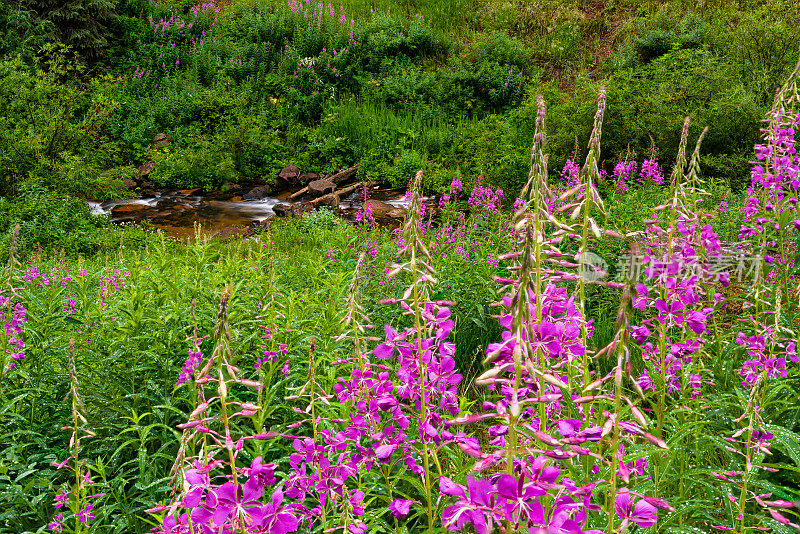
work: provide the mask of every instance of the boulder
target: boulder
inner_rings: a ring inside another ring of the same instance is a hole
[[[170,141],[166,134],[162,133],[157,133],[153,138],[151,142],[151,147],[156,148],[161,148],[169,146]]]
[[[133,180],[129,179],[125,179],[123,182],[124,187],[129,190],[133,190],[137,188],[138,186],[137,182]]]
[[[267,186],[259,186],[254,188],[244,195],[242,197],[243,200],[259,200],[269,195],[271,189]]]
[[[182,189],[178,191],[180,194],[189,196],[190,195],[195,195],[202,194],[203,190],[203,188],[199,188],[183,189]]]
[[[279,173],[277,182],[286,186],[293,187],[299,185],[300,181],[300,169],[293,164],[289,164]]]
[[[368,208],[370,209],[374,218],[379,219],[389,218],[396,219],[400,219],[405,218],[406,210],[402,208],[397,208],[387,203],[369,198],[364,204],[365,209]]]
[[[137,169],[139,171],[139,175],[142,179],[151,173],[154,170],[155,164],[149,161],[138,166]]]
[[[292,215],[292,205],[286,204],[278,204],[273,207],[274,214],[279,217],[286,217]]]
[[[315,173],[311,172],[312,173],[307,173],[300,175],[299,180],[302,184],[309,184],[313,182],[322,178],[321,176]]]
[[[315,197],[319,197],[325,195],[334,191],[336,186],[332,181],[325,179],[318,179],[320,180],[315,180],[309,183],[309,193]]]
[[[334,209],[340,207],[340,196],[337,194],[329,194],[319,198],[317,203],[314,205],[319,206],[326,206]]]
[[[122,205],[118,205],[111,209],[113,215],[126,213],[137,212],[143,210],[149,206],[142,204],[124,204]]]

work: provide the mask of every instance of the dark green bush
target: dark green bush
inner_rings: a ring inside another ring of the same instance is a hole
[[[6,261],[14,226],[19,223],[20,227],[16,245],[19,252],[24,255],[33,250],[37,245],[47,250],[64,250],[68,255],[83,254],[91,254],[116,250],[120,245],[120,235],[123,230],[110,224],[107,217],[100,217],[92,215],[86,202],[69,195],[55,193],[39,187],[25,185],[14,198],[0,197],[0,260]],[[143,245],[147,232],[141,227],[129,227],[124,230],[124,246],[137,247]]]
[[[208,189],[220,189],[224,184],[234,181],[236,177],[235,165],[230,155],[219,151],[216,147],[204,144],[186,149],[178,149],[174,150],[167,149],[154,151],[152,155],[155,167],[149,177],[157,184],[179,187],[204,187]]]
[[[482,36],[476,47],[474,48],[473,53],[477,62],[495,62],[502,65],[513,66],[518,71],[529,69],[531,63],[529,54],[526,50],[522,42],[503,33],[497,32],[491,32]]]
[[[671,165],[675,157],[684,118],[689,115],[692,120],[691,138],[695,138],[706,125],[710,129],[703,146],[703,154],[716,158],[715,167],[706,169],[736,188],[741,188],[744,180],[749,181],[741,162],[752,153],[753,144],[758,141],[760,120],[765,110],[742,85],[734,69],[721,58],[705,50],[673,50],[631,73],[620,72],[614,75],[608,83],[608,105],[603,134],[605,158],[614,159],[629,148],[643,156],[653,142],[661,150],[662,160]]]
[[[104,128],[106,120],[114,111],[117,105],[112,96],[112,85],[109,79],[100,78],[85,82],[71,80],[81,74],[81,69],[65,58],[65,49],[51,46],[46,48],[47,71],[39,65],[28,66],[19,58],[0,60],[0,143],[4,148],[0,153],[0,194],[9,194],[26,181],[35,182],[53,190],[83,197],[106,197],[118,185],[101,179],[102,171],[122,164],[116,143],[110,139]]]
[[[634,47],[641,60],[646,63],[676,49],[687,49],[698,48],[702,45],[705,26],[703,20],[692,14],[687,14],[678,20],[675,16],[662,10],[654,18],[638,22],[638,35],[634,41]]]

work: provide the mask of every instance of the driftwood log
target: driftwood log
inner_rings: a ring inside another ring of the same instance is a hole
[[[352,178],[356,174],[359,164],[357,164],[349,168],[341,171],[326,179],[336,184],[338,184]],[[309,193],[309,187],[307,186],[289,196],[287,200],[291,201],[295,200]],[[326,197],[320,197],[321,199]]]
[[[315,207],[319,205],[328,205],[328,203],[336,197],[347,195],[358,189],[363,187],[370,188],[378,184],[378,182],[371,182],[363,183],[363,182],[348,186],[323,196],[307,202],[306,205],[314,206]]]

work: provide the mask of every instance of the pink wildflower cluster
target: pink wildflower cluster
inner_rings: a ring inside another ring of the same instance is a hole
[[[3,361],[7,369],[10,370],[14,368],[18,362],[25,358],[25,351],[26,345],[23,339],[23,326],[27,321],[26,309],[24,305],[21,301],[14,302],[14,298],[0,294],[0,322],[3,322],[3,329],[0,341],[0,346],[2,350]]]
[[[626,159],[619,162],[615,167],[612,177],[619,193],[624,193],[628,191],[628,182],[632,176],[635,176],[637,171],[638,166],[636,161],[632,159]]]
[[[121,269],[114,269],[110,275],[104,275],[100,277],[100,287],[99,291],[100,297],[98,304],[102,306],[106,305],[105,299],[118,292],[129,288],[127,281],[130,274],[127,270]]]
[[[193,340],[193,347],[187,349],[188,356],[182,368],[176,383],[176,387],[181,385],[191,379],[200,366],[203,362],[203,357],[200,348],[201,340]]]
[[[376,226],[376,222],[373,215],[371,207],[368,204],[366,207],[362,205],[357,210],[355,218],[356,222],[356,227],[366,230],[372,229]]]
[[[787,359],[794,363],[798,363],[798,358],[795,341],[777,341],[774,330],[768,326],[762,334],[747,336],[740,331],[735,342],[745,349],[747,356],[738,374],[743,378],[742,384],[747,387],[754,387],[760,376],[767,380],[787,376]],[[767,349],[769,344],[772,350]]]
[[[497,213],[504,196],[503,190],[499,188],[495,190],[478,184],[473,189],[468,201],[468,205],[475,210],[481,213],[484,217],[488,217]]]

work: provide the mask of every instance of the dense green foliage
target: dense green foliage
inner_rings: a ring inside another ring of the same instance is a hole
[[[353,228],[325,210],[272,224],[253,239],[223,243],[199,237],[190,243],[172,241],[142,226],[116,226],[92,214],[84,201],[128,196],[125,181],[138,176],[137,165],[152,160],[151,180],[159,186],[221,188],[234,183],[269,183],[286,163],[324,174],[359,162],[359,177],[404,186],[418,169],[425,169],[425,191],[446,193],[458,171],[468,192],[475,184],[503,188],[509,205],[528,176],[539,93],[546,97],[550,179],[555,184],[568,157],[577,162],[592,129],[598,87],[607,87],[601,166],[607,178],[620,160],[659,158],[667,175],[679,149],[681,123],[690,115],[692,140],[708,124],[700,165],[711,195],[703,203],[723,241],[738,241],[743,188],[750,184],[749,169],[765,111],[796,58],[800,10],[793,0],[690,1],[480,0],[347,0],[321,15],[283,0],[239,0],[219,7],[189,0],[17,0],[0,4],[0,256],[2,292],[26,304],[26,357],[13,371],[0,368],[0,532],[43,532],[54,513],[53,498],[71,483],[52,464],[70,456],[70,381],[74,379],[94,437],[81,450],[101,493],[92,528],[103,532],[144,534],[156,524],[145,510],[170,498],[170,470],[181,442],[178,428],[195,405],[194,390],[174,384],[195,337],[206,355],[213,349],[221,295],[230,290],[231,354],[249,376],[266,373],[253,367],[264,351],[286,343],[288,368],[271,367],[255,426],[285,431],[297,415],[287,397],[312,374],[325,391],[332,391],[339,372],[333,362],[352,351],[341,320],[359,253],[366,254],[357,290],[379,336],[382,324],[407,325],[411,319],[378,301],[401,295],[406,281],[387,274],[401,244],[390,230]],[[731,305],[714,317],[703,372],[708,385],[701,400],[672,397],[658,420],[671,449],[650,455],[666,494],[680,495],[680,505],[655,527],[660,532],[698,532],[730,519],[714,511],[735,501],[715,473],[743,470],[743,462],[723,441],[748,400],[738,373],[748,354],[732,342],[747,283],[722,290]],[[465,376],[459,400],[462,409],[478,407],[488,394],[474,385],[487,345],[499,340],[494,275],[507,275],[499,256],[513,247],[507,213],[470,211],[463,200],[425,231],[426,242],[444,243],[431,260],[437,274],[434,298],[453,301],[455,364]],[[757,460],[781,470],[754,475],[751,490],[789,501],[800,500],[800,419],[797,366],[790,363],[788,374],[761,391],[759,419],[774,433],[771,458]],[[623,192],[608,178],[597,185],[609,208],[601,225],[624,235],[643,230],[668,187],[631,181]],[[594,322],[590,348],[596,350],[614,339],[619,292],[594,285],[586,289],[585,312]],[[287,473],[290,440],[249,443],[245,453],[279,463],[279,475]],[[612,263],[638,243],[631,235],[626,239],[590,239],[591,249]],[[748,525],[788,530],[745,497]],[[463,455],[444,451],[447,473],[463,478],[470,466]],[[774,323],[788,329],[798,325],[797,309],[785,303]],[[395,490],[422,500],[418,481],[404,479]],[[368,518],[375,533],[391,530],[387,513]],[[156,133],[167,134],[169,147],[150,146]],[[800,244],[793,229],[784,236],[796,253]],[[309,347],[314,344],[319,366],[309,370]],[[643,366],[642,350],[632,349],[637,373]],[[69,355],[75,356],[76,376],[70,377]],[[594,371],[608,371],[610,364],[602,360]]]
[[[228,309],[234,362],[249,376],[262,353],[284,343],[289,351],[266,377],[270,382],[256,426],[276,430],[294,419],[291,402],[282,400],[307,379],[309,346],[313,337],[318,364],[316,378],[323,390],[330,391],[340,370],[332,363],[352,351],[351,341],[332,338],[348,330],[342,321],[358,255],[364,254],[358,290],[365,311],[375,325],[405,325],[411,320],[377,301],[403,293],[402,279],[386,275],[397,251],[396,237],[386,230],[359,231],[323,209],[305,218],[280,221],[255,239],[226,244],[202,239],[191,245],[152,235],[142,244],[127,242],[115,253],[79,259],[39,253],[7,275],[28,309],[24,333],[28,347],[25,360],[11,372],[4,373],[0,469],[0,529],[4,532],[39,532],[53,518],[52,497],[65,487],[67,474],[51,466],[69,455],[70,406],[64,399],[69,387],[68,353],[74,349],[81,406],[95,435],[83,449],[94,470],[95,489],[106,494],[98,503],[92,525],[106,532],[145,533],[155,520],[143,511],[169,498],[169,472],[180,442],[179,425],[194,404],[192,387],[174,385],[193,335],[199,337],[203,354],[211,354],[220,296],[231,285],[232,295]],[[454,301],[456,362],[465,377],[462,404],[486,396],[471,380],[482,371],[482,354],[488,344],[498,339],[500,330],[489,304],[496,299],[492,275],[502,275],[506,262],[497,262],[497,255],[512,249],[507,214],[486,217],[478,215],[461,228],[461,240],[447,240],[437,228],[427,230],[425,240],[438,245],[432,262],[437,272],[434,298]],[[733,351],[709,365],[704,401],[715,408],[690,421],[673,405],[665,416],[665,427],[674,432],[662,476],[666,488],[692,495],[695,503],[667,516],[661,530],[668,532],[678,524],[703,525],[720,520],[710,511],[727,498],[715,485],[714,472],[735,469],[735,458],[725,454],[718,436],[730,433],[727,422],[740,413],[742,399],[735,394],[737,379],[732,372],[746,355]],[[800,465],[800,415],[796,402],[797,366],[787,379],[768,392],[762,416],[776,433],[770,465]],[[608,227],[624,231],[638,227],[663,197],[663,189],[646,185],[618,198],[605,220]],[[589,288],[587,312],[594,321],[593,348],[601,347],[612,338],[619,292],[601,287]],[[775,493],[773,498],[797,500],[797,472],[787,469],[754,482],[763,490]],[[278,439],[250,451],[286,468],[292,441]],[[612,262],[631,242],[605,239],[592,241],[592,250]],[[690,479],[681,476],[687,451],[681,443],[693,436],[698,450]],[[462,456],[446,454],[450,472],[465,472],[469,467]],[[715,329],[722,332],[736,311],[715,317]],[[723,237],[732,237],[739,229],[722,224]],[[386,520],[371,516],[370,525],[379,530]],[[276,370],[285,360],[290,366],[285,377]],[[743,287],[734,285],[725,295],[736,296]],[[394,486],[395,491],[414,492],[413,486]],[[466,242],[469,258],[456,248]],[[266,337],[263,328],[279,329]]]
[[[619,2],[599,7],[584,2],[544,0],[496,5],[450,1],[406,4],[345,2],[319,17],[281,2],[241,1],[222,9],[193,7],[191,2],[104,1],[20,2],[0,6],[2,122],[0,136],[5,145],[0,194],[8,194],[28,180],[85,197],[108,195],[108,189],[97,185],[130,177],[131,166],[147,160],[150,140],[159,131],[173,139],[173,154],[159,159],[153,178],[162,184],[219,186],[236,181],[269,181],[286,162],[321,172],[362,161],[362,176],[404,184],[409,178],[405,167],[453,171],[459,165],[468,184],[483,173],[488,182],[518,187],[524,177],[536,93],[544,92],[552,104],[548,127],[551,140],[551,171],[555,174],[590,128],[593,96],[600,82],[608,87],[611,114],[605,124],[612,140],[603,156],[610,166],[627,148],[642,155],[655,144],[665,162],[674,159],[680,123],[689,114],[698,128],[711,125],[703,167],[707,175],[741,189],[749,150],[758,135],[758,121],[793,61],[799,30],[789,23],[793,3],[711,2],[696,10],[679,2],[638,4]]]

